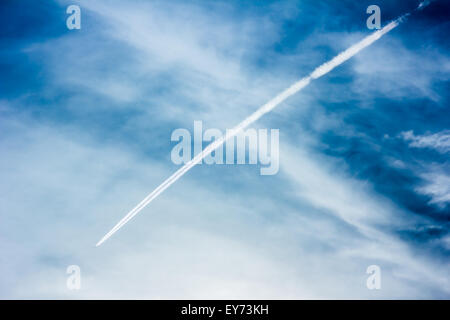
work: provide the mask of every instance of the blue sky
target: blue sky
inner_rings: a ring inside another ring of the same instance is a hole
[[[170,161],[172,131],[180,127],[192,130],[194,120],[202,120],[205,128],[230,128],[295,81],[372,32],[366,28],[366,9],[373,1],[55,1],[2,1],[0,8],[0,250],[0,298],[62,298],[320,298],[450,298],[449,260],[450,254],[449,210],[450,192],[449,40],[448,2],[438,0],[344,64],[313,83],[255,123],[254,127],[280,129],[280,172],[275,176],[261,176],[257,165],[197,165],[101,247],[94,245],[120,218],[179,167]],[[383,25],[418,6],[419,1],[378,1]],[[82,289],[74,292],[66,288],[66,267],[75,264],[81,266]],[[82,29],[66,29],[66,7],[72,3],[81,6]],[[379,264],[382,274],[382,290],[366,289],[366,267]]]

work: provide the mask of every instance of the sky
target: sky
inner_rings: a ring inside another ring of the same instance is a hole
[[[47,1],[5,0],[0,6],[0,299],[450,299],[450,91],[449,2],[435,0],[378,41],[286,101],[251,126],[279,130],[279,173],[260,176],[260,165],[197,165],[100,247],[94,245],[135,205],[180,167],[171,161],[171,133],[180,127],[193,131],[194,120],[202,121],[204,128],[230,129],[277,94],[370,33],[366,25],[368,1],[143,1]],[[417,7],[420,1],[378,1],[382,26]],[[68,5],[81,7],[81,29],[68,30],[66,23]],[[381,289],[368,290],[366,269],[373,264],[381,269]],[[82,273],[80,290],[67,288],[67,266],[78,265]]]

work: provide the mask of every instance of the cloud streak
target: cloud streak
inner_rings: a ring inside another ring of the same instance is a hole
[[[209,145],[200,153],[173,174],[146,197],[111,229],[95,246],[99,246],[109,238],[163,192],[197,164],[201,162],[202,159],[221,146],[229,139],[233,137],[267,113],[271,111],[281,103],[307,86],[312,80],[317,79],[325,75],[352,57],[365,48],[369,46],[403,22],[411,13],[408,13],[401,16],[381,29],[373,33],[354,45],[342,52],[332,59],[318,67],[309,75],[298,81],[265,104],[235,127],[229,131],[227,135],[215,141]],[[423,7],[429,4],[426,1],[419,4],[418,9],[423,9]]]
[[[441,153],[446,153],[450,152],[450,130],[446,130],[433,134],[415,135],[411,129],[410,131],[402,132],[401,137],[406,141],[410,141],[409,146],[416,148],[425,148],[434,149]]]

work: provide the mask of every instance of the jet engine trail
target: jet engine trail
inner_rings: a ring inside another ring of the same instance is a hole
[[[288,98],[306,87],[312,80],[317,79],[328,73],[364,49],[401,24],[411,13],[406,13],[379,30],[374,32],[360,41],[339,54],[332,59],[318,67],[311,73],[307,76],[296,82],[262,106],[232,129],[225,135],[211,143],[201,152],[179,169],[147,196],[109,231],[95,246],[99,246],[142,210],[146,206],[180,178],[194,166],[203,160],[202,159],[221,146],[229,139],[234,137],[265,114],[271,111],[277,106]],[[421,10],[432,1],[426,0],[419,4],[415,10]]]

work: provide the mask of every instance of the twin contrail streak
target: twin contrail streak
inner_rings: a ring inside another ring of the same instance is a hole
[[[295,83],[258,109],[252,114],[232,129],[228,131],[226,135],[208,145],[206,148],[173,174],[146,197],[111,229],[95,246],[99,246],[142,210],[146,206],[180,178],[194,166],[202,161],[202,159],[221,146],[229,139],[232,138],[247,127],[256,121],[265,114],[271,111],[277,106],[288,98],[306,87],[312,80],[317,79],[333,70],[335,68],[354,56],[363,49],[367,47],[398,26],[409,14],[408,12],[379,30],[366,37],[362,40],[339,54],[334,58],[318,67],[310,74]],[[420,4],[416,10],[420,10],[430,3],[426,0]]]

